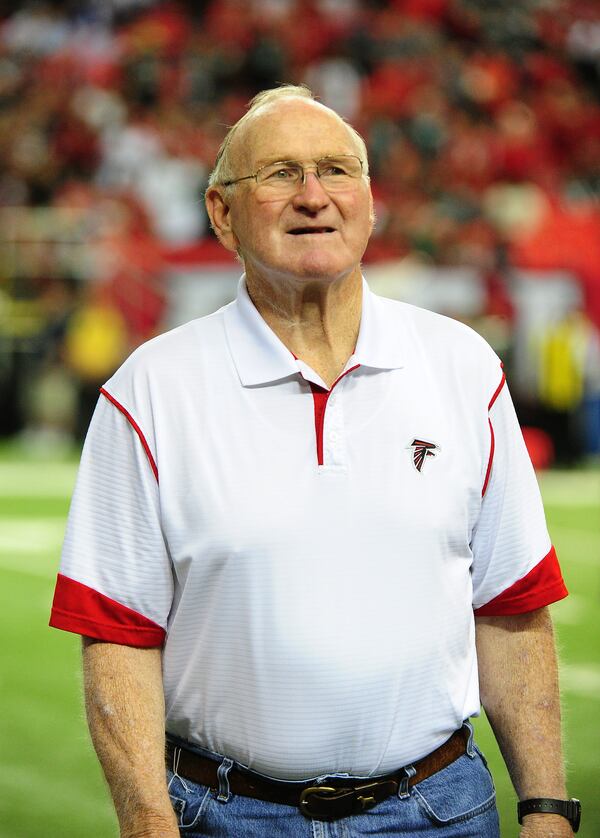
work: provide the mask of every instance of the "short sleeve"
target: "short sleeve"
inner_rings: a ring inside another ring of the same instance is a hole
[[[490,402],[489,412],[490,452],[479,517],[473,532],[471,547],[473,555],[472,575],[473,591],[473,606],[477,616],[511,615],[531,611],[566,597],[567,592],[547,529],[542,502],[534,470],[526,448],[508,388],[503,377]]]
[[[85,443],[70,511],[59,573],[54,596],[50,625],[104,641],[143,647],[161,646],[164,640],[173,594],[173,580],[170,562],[161,527],[158,476],[151,443],[131,412],[108,391],[103,391],[95,411]]]

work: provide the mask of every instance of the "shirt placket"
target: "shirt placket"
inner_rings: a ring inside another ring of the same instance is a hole
[[[323,462],[318,469],[325,474],[329,471],[335,472],[347,469],[347,449],[346,430],[344,418],[344,405],[343,392],[346,380],[340,379],[333,387],[326,404],[323,426]]]

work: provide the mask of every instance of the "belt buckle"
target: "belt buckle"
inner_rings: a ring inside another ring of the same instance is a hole
[[[307,817],[332,820],[363,812],[375,806],[378,801],[374,795],[368,793],[378,786],[379,782],[375,782],[349,788],[345,787],[337,788],[325,786],[315,786],[305,789],[301,794],[299,804],[300,811]],[[327,811],[327,803],[333,803],[333,811]],[[320,800],[325,806],[318,806]]]

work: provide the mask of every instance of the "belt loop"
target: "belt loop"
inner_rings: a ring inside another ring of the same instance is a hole
[[[189,793],[189,788],[186,783],[183,777],[180,776],[178,772],[180,759],[181,758],[182,750],[179,746],[174,746],[173,756],[172,771],[174,776],[169,783],[169,790],[172,781],[175,777],[179,780],[182,785],[187,793]]]
[[[216,799],[220,802],[225,803],[229,801],[231,795],[228,777],[234,763],[232,759],[225,757],[222,762],[217,771],[217,777],[219,785],[218,792]]]
[[[411,778],[415,776],[416,770],[413,765],[408,765],[403,768],[405,775],[401,780],[397,794],[400,799],[407,799],[410,795],[409,783]]]
[[[468,756],[472,759],[476,757],[476,752],[474,742],[474,732],[472,724],[466,719],[463,723],[464,727],[466,727],[469,733],[467,742],[466,747],[466,752]]]
[[[180,747],[174,745],[173,752],[172,767],[172,771],[175,776],[179,776],[178,771],[179,763],[182,751]]]

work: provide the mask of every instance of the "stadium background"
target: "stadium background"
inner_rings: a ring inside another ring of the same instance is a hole
[[[571,791],[585,802],[583,838],[600,835],[600,683],[599,642],[600,548],[598,459],[600,440],[600,8],[595,0],[370,0],[203,0],[159,3],[148,0],[3,3],[0,18],[0,619],[3,636],[0,735],[0,838],[115,836],[115,822],[82,722],[77,639],[45,628],[78,450],[100,384],[136,345],[160,331],[216,308],[233,296],[240,267],[220,248],[209,230],[200,198],[223,133],[257,90],[285,81],[304,82],[359,129],[368,142],[378,223],[364,262],[373,289],[463,319],[483,334],[503,358],[530,451],[540,474],[552,537],[559,551],[571,597],[554,607],[561,653]],[[515,836],[514,797],[484,719],[478,724],[497,777],[504,836]]]

